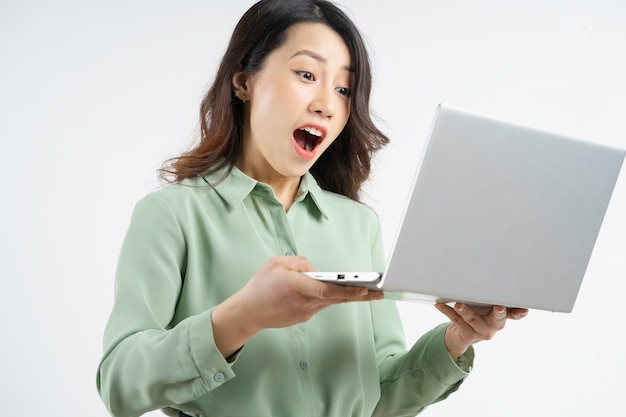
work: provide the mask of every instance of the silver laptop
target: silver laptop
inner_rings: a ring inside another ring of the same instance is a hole
[[[462,302],[479,306],[500,305],[563,312],[572,311],[624,158],[626,151],[510,123],[442,104],[437,109],[430,133],[385,271],[310,272],[305,274],[316,279],[351,285],[363,285],[385,292],[387,298],[428,302]]]

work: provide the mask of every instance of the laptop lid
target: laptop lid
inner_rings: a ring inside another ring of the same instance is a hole
[[[519,125],[442,104],[437,109],[431,130],[383,277],[375,288],[384,289],[389,298],[426,301],[458,301],[480,305],[500,305],[566,312],[572,310],[625,155],[625,151]]]

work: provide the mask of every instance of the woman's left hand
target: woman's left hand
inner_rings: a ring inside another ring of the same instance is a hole
[[[489,340],[493,338],[497,332],[504,328],[508,319],[518,320],[524,318],[528,313],[528,309],[514,308],[506,308],[502,306],[494,306],[485,314],[481,314],[475,309],[465,304],[459,303],[455,304],[454,308],[442,303],[437,303],[436,307],[452,321],[446,332],[445,339],[446,345],[453,359],[455,359],[462,355],[471,345],[484,340]]]

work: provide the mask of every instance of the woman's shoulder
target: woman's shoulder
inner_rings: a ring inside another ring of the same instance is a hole
[[[212,190],[210,186],[202,180],[202,177],[184,179],[179,182],[162,184],[157,188],[146,194],[138,201],[137,205],[166,205],[172,208],[183,206],[188,206],[192,201],[197,201],[200,195],[206,196],[208,190]]]
[[[333,192],[324,189],[322,192],[325,205],[333,214],[337,213],[343,217],[355,217],[359,219],[378,222],[378,217],[374,210],[363,202],[356,201],[344,195]]]

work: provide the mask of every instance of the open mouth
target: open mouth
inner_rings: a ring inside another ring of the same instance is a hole
[[[312,127],[305,127],[294,131],[294,138],[298,146],[302,149],[308,152],[312,151],[320,144],[323,139],[324,135],[322,131],[316,128]]]

